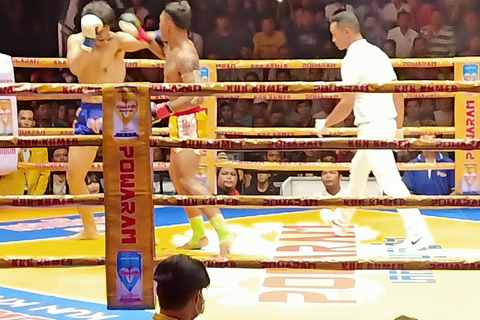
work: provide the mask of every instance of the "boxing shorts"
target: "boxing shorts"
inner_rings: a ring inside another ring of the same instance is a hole
[[[77,112],[77,121],[75,125],[74,130],[75,134],[100,134],[103,129],[103,120],[102,103],[94,103],[82,102],[80,107]]]
[[[208,119],[207,110],[199,106],[182,112],[177,112],[169,117],[169,127],[170,137],[182,139],[186,139],[205,138],[207,135],[207,123]],[[173,148],[174,152],[178,152],[182,150],[181,148]],[[197,154],[200,154],[199,150],[195,150]]]

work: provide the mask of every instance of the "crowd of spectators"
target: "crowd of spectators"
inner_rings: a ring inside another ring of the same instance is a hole
[[[374,0],[352,1],[304,0],[197,0],[189,2],[194,13],[189,35],[202,59],[287,59],[342,58],[346,53],[335,49],[328,27],[328,20],[337,9],[353,11],[360,20],[364,37],[381,48],[391,57],[409,58],[465,56],[480,55],[480,0]],[[274,100],[240,98],[217,100],[217,126],[235,127],[314,127],[315,119],[326,119],[339,99]],[[218,171],[219,180],[223,176],[222,186],[218,180],[218,194],[278,194],[282,182],[291,175],[320,175],[320,172],[264,172],[224,169]],[[340,81],[339,69],[305,69],[255,69],[217,70],[218,81]],[[405,99],[405,126],[454,126],[454,98],[432,99]],[[33,117],[32,127],[72,127],[79,105],[78,101],[41,101],[19,102],[19,110],[31,110]],[[349,162],[355,153],[348,151],[300,151],[302,152],[228,153],[229,160],[273,161]],[[126,11],[135,13],[143,22],[147,30],[158,29],[158,16],[168,0],[107,0],[118,14]],[[0,1],[5,19],[0,25],[0,32],[5,23],[16,27],[7,36],[23,36],[30,23],[34,25],[32,33],[48,23],[39,17],[29,20],[25,0],[12,1]],[[43,17],[69,26],[70,32],[77,32],[81,8],[91,0],[71,0],[56,8],[41,9],[47,14]],[[69,69],[26,69],[16,68],[16,81],[73,83],[77,81]],[[453,79],[453,70],[449,68],[402,68],[396,70],[399,80],[436,79]],[[134,69],[127,70],[126,81],[163,82],[163,69]],[[0,42],[2,52],[18,56],[43,56],[40,47],[32,49],[31,37],[24,37],[26,49],[22,51],[22,44],[14,48],[4,42]],[[58,194],[69,193],[64,172],[50,172],[45,193]],[[91,173],[85,178],[91,192],[103,192],[103,179],[100,173]],[[68,149],[48,150],[48,162],[67,162]],[[172,192],[164,189],[169,175],[165,172],[157,172],[154,177],[156,193]],[[154,150],[154,161],[169,161],[168,150]],[[399,161],[409,161],[417,157],[417,153],[404,152],[397,155]],[[337,126],[355,127],[355,119],[353,113]],[[149,51],[130,54],[129,58],[155,58]],[[47,43],[63,40],[52,32],[53,40],[43,41]],[[44,1],[39,0],[35,6],[49,5]],[[96,161],[102,161],[101,149]],[[167,122],[163,121],[158,126],[165,126]],[[49,35],[42,34],[43,39]]]

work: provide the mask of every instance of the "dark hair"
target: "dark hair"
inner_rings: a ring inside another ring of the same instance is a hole
[[[176,2],[171,2],[167,4],[164,10],[172,19],[174,23],[178,28],[186,30],[189,28],[191,20],[192,14],[190,6],[187,4],[183,4],[184,1],[179,2],[175,1]]]
[[[397,17],[398,20],[401,16],[409,16],[410,18],[411,14],[410,13],[404,10],[400,10],[402,11],[398,12]]]
[[[379,17],[378,13],[370,11],[371,12],[367,12],[364,17],[364,20],[368,20],[366,19],[370,17],[377,19],[375,20],[380,21],[380,17]]]
[[[93,172],[88,172],[86,176],[85,177],[85,182],[87,185],[93,183],[100,183],[100,180],[98,176]]]
[[[62,146],[58,146],[56,147],[52,147],[48,148],[48,154],[50,161],[53,161],[53,156],[55,151],[60,149],[64,149],[68,151],[66,152],[69,152],[69,148],[67,147]],[[61,170],[60,172],[62,172]]]
[[[297,106],[303,103],[305,103],[311,107],[313,107],[313,101],[309,99],[305,100],[298,100],[297,102]]]
[[[196,292],[210,286],[210,279],[205,266],[198,260],[192,259],[184,254],[171,256],[159,263],[154,273],[154,279],[157,283],[157,294],[160,307],[167,310],[179,310],[186,306],[189,300]]]
[[[156,21],[156,18],[154,16],[150,15],[146,15],[143,21],[143,25],[144,23],[145,25],[147,20],[152,20]]]
[[[18,101],[17,104],[17,111],[19,115],[20,111],[29,111],[34,112],[34,110],[29,101]]]
[[[223,171],[221,170],[225,168],[229,168],[231,167],[217,167],[217,180],[220,173],[220,171]],[[236,168],[230,168],[232,169],[233,169],[236,173],[238,177],[238,170]]]
[[[221,109],[228,106],[232,108],[232,109],[234,108],[232,104],[228,101],[224,101],[219,105],[219,109]]]
[[[40,106],[45,105],[49,105],[51,108],[53,105],[53,101],[47,100],[34,100],[36,101],[31,101],[33,102],[32,104],[34,107],[34,111],[36,111],[38,110]]]
[[[88,14],[92,14],[98,17],[102,21],[104,25],[108,25],[111,26],[115,25],[116,19],[115,12],[111,6],[107,2],[103,1],[94,0],[85,6],[82,11],[82,17]]]
[[[410,99],[405,99],[404,102],[405,106],[409,103],[407,102],[412,102],[414,101],[418,103],[420,106],[421,104],[421,100],[417,98],[408,98]]]

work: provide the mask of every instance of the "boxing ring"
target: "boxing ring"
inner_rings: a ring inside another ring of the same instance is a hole
[[[347,318],[359,306],[372,305],[385,291],[384,278],[386,274],[390,284],[415,283],[421,286],[444,282],[452,274],[470,284],[480,283],[480,276],[476,270],[480,269],[480,240],[476,239],[454,241],[462,250],[442,248],[447,230],[446,221],[439,221],[442,232],[435,235],[437,251],[399,254],[390,249],[404,237],[399,218],[388,209],[403,207],[446,209],[479,208],[480,198],[476,195],[434,196],[399,199],[384,197],[368,197],[360,199],[319,199],[310,197],[250,196],[180,196],[152,195],[151,170],[168,170],[168,163],[158,162],[148,166],[134,164],[151,163],[149,147],[207,149],[203,162],[210,182],[215,181],[215,167],[284,171],[305,170],[313,171],[329,169],[348,170],[349,163],[281,163],[217,160],[214,150],[246,151],[263,150],[343,150],[362,149],[455,150],[455,163],[435,164],[398,163],[399,170],[456,169],[457,191],[465,169],[478,161],[480,145],[476,126],[479,86],[477,82],[463,81],[462,74],[465,65],[479,64],[480,59],[394,60],[395,67],[455,67],[456,81],[407,81],[357,86],[320,82],[306,83],[217,83],[215,77],[217,69],[251,68],[339,68],[340,60],[308,61],[200,62],[208,71],[204,84],[153,84],[131,83],[113,85],[17,84],[0,86],[1,95],[16,95],[21,99],[78,99],[84,94],[103,95],[104,105],[114,110],[124,95],[137,97],[138,135],[116,136],[114,117],[121,117],[121,111],[104,114],[104,136],[73,136],[73,130],[61,128],[19,130],[20,137],[0,137],[0,147],[103,146],[109,161],[92,164],[92,171],[105,171],[105,195],[27,196],[0,196],[0,205],[7,218],[20,212],[10,207],[29,208],[26,219],[45,214],[44,207],[53,208],[66,218],[57,218],[57,214],[49,212],[46,219],[61,219],[67,226],[72,212],[66,208],[73,206],[105,206],[106,255],[98,248],[102,241],[73,241],[67,245],[75,254],[57,257],[54,250],[25,243],[0,244],[0,274],[21,276],[22,273],[44,272],[53,267],[80,267],[55,269],[59,273],[75,275],[75,271],[106,264],[107,274],[107,299],[110,307],[131,309],[153,307],[152,276],[154,264],[170,254],[185,253],[200,259],[209,267],[219,268],[211,271],[223,291],[239,291],[228,296],[211,294],[220,314],[231,315],[232,300],[245,299],[252,310],[247,311],[238,303],[238,318],[253,317],[260,311],[269,314],[271,306],[284,307],[277,318],[291,318],[301,312],[300,304],[306,304],[308,310],[320,305],[336,319]],[[217,128],[215,106],[217,97],[240,97],[270,99],[307,99],[340,98],[343,92],[403,92],[406,98],[455,98],[455,127],[406,128],[405,135],[414,136],[427,133],[440,133],[454,138],[431,140],[413,138],[384,141],[342,138],[357,133],[353,128],[334,128],[329,138],[300,138],[316,134],[314,128]],[[188,239],[188,226],[174,226],[183,220],[173,219],[174,224],[158,226],[153,218],[153,206],[161,206],[159,217],[169,220],[168,214],[179,216],[184,215],[178,206],[218,206],[226,209],[224,214],[239,236],[227,261],[215,258],[215,245],[199,252],[176,249],[176,244]],[[211,96],[204,101],[210,113],[208,138],[191,140],[167,139],[168,131],[163,128],[150,129],[149,100],[175,94]],[[117,261],[118,253],[133,251],[142,254],[142,303],[130,305],[118,301]],[[362,211],[352,222],[351,235],[344,238],[336,237],[319,218],[318,207],[354,207]],[[66,67],[65,59],[14,59],[15,67]],[[472,219],[447,221],[453,232],[478,232],[480,228],[473,212]],[[67,167],[66,163],[19,163],[19,168],[59,170]],[[159,61],[140,60],[126,60],[126,67],[164,67]],[[32,256],[19,256],[15,248],[31,246]],[[246,282],[263,283],[255,296]],[[137,208],[130,216],[117,214],[128,209],[134,201]],[[473,310],[466,308],[461,319],[474,318]],[[217,315],[210,313],[207,300],[207,312],[201,319],[216,319]],[[245,208],[258,214],[242,213],[236,208]],[[235,287],[227,290],[227,281],[233,281]],[[396,314],[406,313],[409,309],[404,306]],[[387,233],[377,231],[391,224]],[[445,310],[439,308],[437,318],[445,314]],[[377,319],[365,312],[364,319]],[[17,216],[16,227],[23,228]],[[424,293],[432,293],[431,289],[424,287]],[[345,307],[347,311],[340,311],[336,306]],[[120,177],[133,172],[133,177]],[[283,138],[268,138],[277,134]],[[214,192],[214,183],[210,183],[210,189]],[[370,274],[374,269],[381,274]],[[65,245],[59,240],[56,245]]]

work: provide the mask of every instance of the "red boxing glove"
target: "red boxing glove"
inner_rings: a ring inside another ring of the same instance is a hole
[[[158,122],[165,118],[169,117],[170,115],[174,113],[172,109],[170,108],[169,103],[170,102],[167,102],[156,104],[153,102],[151,102],[151,107],[152,119],[154,123]]]
[[[148,42],[152,40],[150,38],[148,35],[144,29],[143,29],[141,21],[137,18],[135,14],[131,13],[124,13],[119,17],[119,21],[118,23],[121,30],[135,37],[136,39],[141,40]]]

